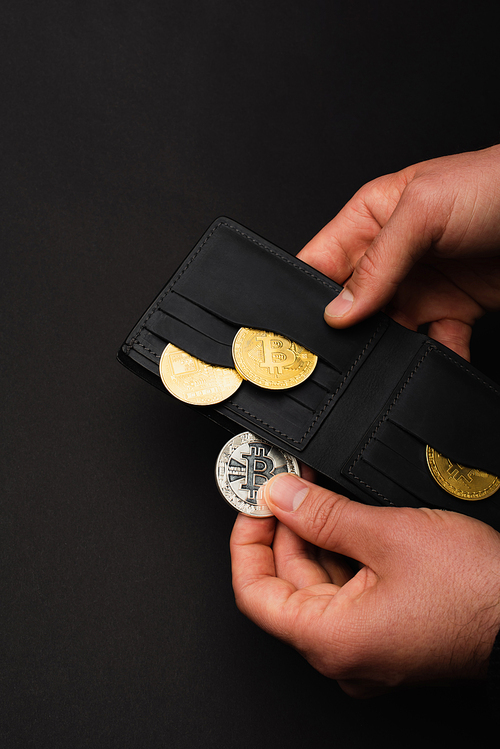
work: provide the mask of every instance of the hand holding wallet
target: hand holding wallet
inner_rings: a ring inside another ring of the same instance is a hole
[[[279,333],[317,355],[319,362],[308,380],[289,390],[269,391],[245,381],[232,397],[218,404],[198,407],[208,416],[235,433],[247,429],[288,452],[330,479],[336,491],[369,504],[441,508],[474,516],[500,530],[500,492],[475,502],[453,496],[434,481],[427,463],[426,450],[428,445],[455,464],[500,476],[497,426],[500,420],[500,388],[469,363],[426,335],[408,330],[381,313],[343,331],[330,328],[323,319],[324,306],[343,288],[311,267],[228,218],[219,218],[212,224],[128,336],[118,354],[120,362],[155,386],[164,389],[159,374],[159,360],[168,342],[209,364],[233,368],[232,343],[241,326]],[[468,481],[468,469],[463,471],[463,482]]]

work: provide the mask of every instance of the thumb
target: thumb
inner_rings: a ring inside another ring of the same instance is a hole
[[[370,565],[390,548],[390,538],[386,520],[392,508],[374,507],[350,500],[346,497],[317,486],[292,474],[279,474],[266,483],[261,489],[262,498],[276,517],[285,525],[303,539],[321,548],[330,550],[355,559],[366,565]]]
[[[433,237],[424,205],[420,205],[411,195],[404,193],[389,219],[356,264],[351,276],[346,283],[343,290],[325,309],[325,321],[333,327],[342,328],[358,322],[379,310],[391,300],[400,284],[413,266],[431,246]]]

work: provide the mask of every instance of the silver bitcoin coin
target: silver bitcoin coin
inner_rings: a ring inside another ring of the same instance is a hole
[[[257,517],[270,517],[272,513],[266,504],[258,499],[258,490],[270,479],[277,474],[287,472],[300,476],[300,469],[297,460],[292,456],[250,432],[246,432],[237,435],[227,442],[219,454],[216,465],[216,479],[218,487],[223,497],[237,510],[245,515]]]

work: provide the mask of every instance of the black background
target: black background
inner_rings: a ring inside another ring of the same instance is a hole
[[[130,329],[208,225],[220,214],[228,215],[291,252],[297,252],[367,180],[427,158],[492,145],[500,138],[497,28],[493,3],[258,0],[41,1],[3,0],[0,16],[0,190],[3,315],[1,327],[2,431],[0,705],[1,747],[180,748],[306,746],[364,747],[374,742],[393,747],[487,742],[493,717],[482,686],[424,687],[361,702],[350,699],[291,650],[256,628],[236,610],[231,589],[228,544],[235,513],[220,498],[213,482],[214,459],[229,435],[214,424],[134,377],[115,362],[115,353]],[[495,316],[480,326],[472,361],[496,378],[490,342],[497,333]]]

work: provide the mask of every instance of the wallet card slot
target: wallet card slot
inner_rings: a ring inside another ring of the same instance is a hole
[[[273,309],[273,304],[269,303],[267,311],[259,311],[257,304],[253,309],[250,300],[241,300],[237,306],[236,298],[229,303],[226,299],[206,299],[202,306],[203,309],[233,325],[236,331],[241,327],[265,330],[279,334],[310,350],[338,372],[345,372],[366,344],[367,339],[373,334],[373,321],[359,323],[355,328],[351,328],[349,337],[342,331],[330,328],[323,319],[323,311],[319,309],[312,315],[299,303],[293,299],[279,311]],[[383,334],[384,326],[379,325],[378,334]],[[311,319],[317,319],[316,325],[311,325]]]
[[[433,478],[427,466],[425,454],[426,445],[388,420],[378,432],[377,438],[373,439],[349,471],[350,476],[375,498],[389,504],[415,506],[428,506],[438,509],[460,512],[467,506],[467,512],[478,519],[490,524],[498,525],[500,521],[500,503],[496,494],[479,501],[471,502],[452,495],[441,488]]]
[[[325,398],[325,392],[323,388],[319,388],[312,382],[304,383],[305,387],[300,389],[296,394],[295,389],[296,388],[288,390],[286,394],[289,399],[296,402],[306,409],[311,413],[315,412],[319,403]]]
[[[376,445],[370,454],[363,455],[356,467],[356,482],[364,491],[368,492],[373,500],[381,504],[388,505],[418,507],[426,504],[408,487],[414,488],[416,483],[411,471],[406,473],[406,483],[399,482],[393,477],[384,472],[380,467],[387,458],[387,449],[380,445]]]
[[[199,359],[213,365],[234,368],[231,346],[218,343],[179,320],[157,312],[148,322],[148,329],[144,328],[138,341],[155,351],[159,357],[167,343],[172,343]],[[299,386],[286,390],[288,397],[297,401],[311,411],[315,411],[317,407],[324,399],[326,394],[334,390],[337,386],[341,376],[322,362],[318,362],[317,367],[307,380]]]
[[[316,384],[321,387],[326,391],[333,392],[338,382],[341,372],[335,367],[319,358],[314,370],[312,376]]]
[[[237,399],[230,399],[222,403],[220,409],[222,413],[234,414],[239,422],[244,424],[251,432],[255,425],[261,431],[267,431],[273,438],[284,441],[299,451],[304,448],[315,432],[315,427],[319,426],[327,410],[331,396],[323,398],[322,402],[313,410],[296,397],[292,397],[285,391],[270,391],[261,389],[248,382],[244,382],[237,392]],[[302,386],[298,386],[295,390],[299,390]]]
[[[135,364],[140,366],[138,368],[132,367],[139,374],[147,379],[156,385],[161,382],[158,377],[158,361],[153,353],[144,348],[143,347],[138,350],[133,348],[128,354],[129,359]],[[147,377],[147,373],[155,377]],[[144,354],[140,352],[144,350]]]
[[[288,441],[300,450],[305,446],[324,416],[342,381],[341,375],[323,362],[319,363],[309,378],[296,387],[281,391],[263,389],[245,381],[238,391],[237,402],[226,402],[214,407],[218,410],[227,410],[249,421],[246,425],[249,429],[257,425],[280,439]],[[160,357],[167,343],[171,342],[200,359],[219,366],[233,366],[231,348],[212,340],[183,322],[171,317],[158,308],[137,336],[132,352],[139,361],[148,360],[147,370],[157,373]]]
[[[162,338],[165,342],[164,346],[168,343],[172,343],[176,346],[207,363],[217,366],[234,368],[230,345],[218,342],[183,321],[166,314],[159,310],[147,321],[147,330]]]
[[[342,474],[378,500],[398,505],[406,504],[408,493],[418,499],[420,505],[462,512],[467,504],[467,513],[491,524],[500,521],[500,497],[496,495],[474,502],[468,502],[447,492],[438,485],[427,466],[426,446],[430,445],[454,462],[498,475],[496,430],[498,422],[495,418],[496,401],[492,394],[498,395],[496,386],[446,348],[428,339],[408,369],[386,407],[342,470]],[[493,428],[489,430],[485,424],[485,413],[493,419]]]
[[[206,310],[201,306],[186,298],[174,292],[170,292],[161,302],[159,309],[169,316],[182,322],[201,333],[212,340],[222,344],[231,346],[234,338],[238,330],[238,327],[229,323]]]
[[[156,363],[157,369],[158,370],[159,361],[166,344],[165,340],[147,329],[143,329],[137,339],[134,345],[134,349],[139,349],[141,355]]]
[[[298,386],[282,391],[268,391],[250,383],[243,383],[232,403],[224,402],[213,407],[222,413],[229,411],[248,429],[263,429],[275,438],[283,441],[301,452],[308,444],[345,390],[353,373],[363,358],[364,350],[346,374],[339,373],[325,361],[319,360],[309,378]],[[153,314],[149,316],[135,336],[132,350],[138,350],[156,363],[156,371],[164,347],[170,342],[200,359],[217,366],[234,367],[231,346],[218,343],[183,321],[169,315],[157,306]],[[372,344],[368,341],[366,349]]]
[[[441,489],[436,483],[430,474],[425,458],[426,445],[422,443],[387,420],[379,431],[377,437],[370,442],[362,456],[362,462],[372,466],[381,474],[394,483],[396,488],[391,490],[391,494],[402,491],[408,492],[418,500],[420,505],[424,504],[447,509],[454,509],[456,500]],[[356,475],[363,475],[363,466],[356,466]]]
[[[311,421],[311,409],[301,403],[297,400],[289,397],[284,391],[276,392],[259,389],[250,383],[244,382],[238,392],[238,402],[231,400],[226,404],[229,410],[237,410],[240,414],[245,413],[250,420],[257,420],[271,428],[282,436],[292,440],[299,440],[304,430],[304,425]]]
[[[500,453],[498,449],[498,426],[500,422],[500,391],[496,385],[451,351],[438,344],[429,343],[391,407],[387,417],[405,431],[413,435],[424,444],[428,444],[455,462],[483,470],[495,475],[500,475]]]
[[[193,327],[203,332],[208,337],[231,346],[235,336],[241,327],[254,328],[256,327],[246,322],[242,324],[229,322],[218,317],[216,313],[209,309],[175,293],[171,293],[162,303],[160,308],[171,316],[188,323],[192,322]],[[318,353],[318,363],[315,369],[315,375],[318,382],[323,381],[326,389],[331,389],[331,370],[339,374],[343,371],[334,362],[322,360],[321,355]],[[262,325],[256,329],[263,329],[280,334],[300,345],[305,345],[290,336],[289,332],[284,332],[276,329],[269,324],[265,329]],[[172,313],[173,306],[172,301],[176,302],[175,313]],[[182,305],[176,304],[179,299],[183,301]],[[153,317],[158,314],[157,311]]]
[[[162,300],[160,305],[147,321],[142,333],[147,331],[163,339],[165,345],[170,342],[194,356],[213,365],[234,368],[232,353],[232,343],[238,328],[225,322],[200,306],[175,293],[170,293]],[[328,395],[336,390],[341,379],[340,373],[326,362],[319,360],[310,377],[299,386],[287,391],[285,403],[289,400],[297,402],[299,409],[291,421],[301,429],[304,422],[304,414],[300,407],[304,407],[312,417]],[[271,398],[273,403],[278,402],[278,394],[276,390]],[[279,410],[283,410],[285,404],[281,403]],[[290,410],[294,411],[291,403]]]

